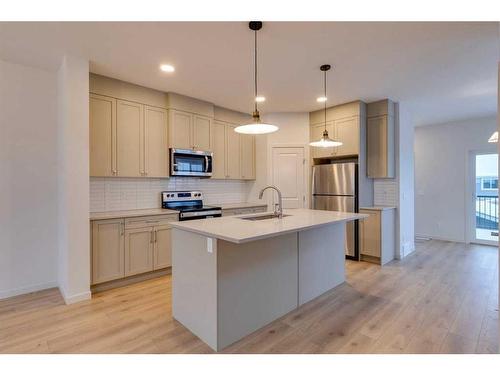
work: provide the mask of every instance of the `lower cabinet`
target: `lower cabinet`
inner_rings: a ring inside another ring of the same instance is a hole
[[[136,220],[124,219],[99,220],[93,221],[91,226],[92,230],[92,285],[93,285],[166,268],[171,266],[171,226],[165,223],[165,219],[156,221],[158,225],[152,225],[150,220],[142,220],[138,217]],[[151,224],[141,226],[142,222]],[[176,221],[173,217],[171,221]]]
[[[395,257],[395,209],[391,208],[381,209],[374,209],[364,208],[359,210],[359,213],[368,214],[369,217],[359,221],[360,250],[361,260],[377,263],[382,265],[394,259]]]
[[[93,221],[92,226],[92,284],[100,283],[125,277],[124,252],[124,219],[112,219],[108,220]]]
[[[154,244],[153,265],[153,269],[156,270],[172,266],[171,257],[172,252],[171,245],[171,227],[167,225],[155,227],[154,234]]]
[[[153,270],[153,238],[154,234],[152,226],[147,228],[129,229],[125,230],[125,276],[130,276],[151,271]]]

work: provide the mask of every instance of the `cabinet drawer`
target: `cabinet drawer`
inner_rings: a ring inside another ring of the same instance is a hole
[[[151,227],[149,226],[167,225],[171,222],[178,221],[178,216],[174,214],[169,215],[160,215],[143,217],[129,218],[125,219],[125,228],[129,229],[134,228]]]

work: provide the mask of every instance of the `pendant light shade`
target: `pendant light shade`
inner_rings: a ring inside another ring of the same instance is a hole
[[[278,126],[270,124],[263,123],[260,118],[260,114],[258,110],[258,103],[263,101],[257,98],[262,98],[258,95],[258,91],[257,68],[257,31],[262,28],[262,22],[258,21],[251,21],[249,24],[249,28],[254,31],[254,83],[255,87],[254,98],[255,108],[253,114],[253,122],[249,124],[245,124],[238,126],[233,130],[238,133],[255,135],[262,134],[266,134],[274,132],[278,130]]]
[[[321,147],[325,148],[332,147],[337,147],[342,145],[342,142],[329,138],[328,131],[326,125],[326,113],[327,109],[326,105],[327,91],[327,82],[326,75],[327,77],[327,72],[332,66],[325,64],[320,67],[320,69],[324,74],[324,96],[325,100],[323,100],[324,104],[324,122],[325,128],[321,139],[317,141],[310,142],[309,145],[313,147]]]
[[[315,147],[325,147],[323,148],[341,146],[343,142],[336,141],[329,138],[328,132],[329,131],[325,130],[321,139],[317,141],[310,142],[309,145]]]
[[[491,136],[488,141],[490,143],[497,143],[498,141],[498,131],[495,131]]]

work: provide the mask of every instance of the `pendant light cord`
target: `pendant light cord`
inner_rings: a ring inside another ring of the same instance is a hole
[[[327,129],[326,121],[327,103],[327,82],[327,72],[325,69],[324,74],[324,95],[325,99],[324,104],[324,114],[325,128],[325,132]]]
[[[258,109],[257,102],[256,100],[258,91],[257,90],[257,84],[258,86],[257,77],[257,30],[255,30],[254,33],[254,78],[255,92],[254,99],[255,107],[255,111],[259,110]]]

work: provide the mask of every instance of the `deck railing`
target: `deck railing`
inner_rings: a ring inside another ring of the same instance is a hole
[[[493,230],[497,230],[499,221],[498,200],[498,196],[491,196],[478,195],[476,198],[476,228]]]

